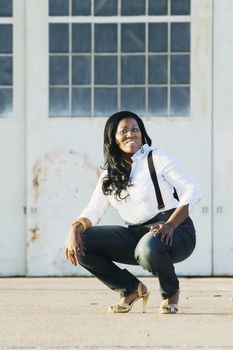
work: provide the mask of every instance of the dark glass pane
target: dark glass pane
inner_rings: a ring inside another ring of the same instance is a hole
[[[95,27],[95,52],[117,52],[117,24],[96,24]]]
[[[0,17],[12,17],[13,15],[13,5],[12,0],[0,0]]]
[[[179,115],[177,116],[187,115],[189,114],[190,106],[190,89],[187,87],[174,87],[172,88],[171,89],[171,103],[170,101],[171,106],[171,110],[170,114],[173,115]]]
[[[0,57],[0,85],[4,85],[8,86],[13,84],[13,72],[12,61],[12,57]]]
[[[69,0],[49,0],[49,16],[68,16],[69,14]]]
[[[72,51],[75,52],[91,52],[91,24],[73,24],[72,27]]]
[[[145,0],[122,0],[121,9],[121,15],[126,16],[130,16],[145,15]]]
[[[166,87],[155,87],[153,88],[149,88],[148,91],[148,108],[149,114],[159,116],[166,116],[167,114],[167,96],[168,96]]]
[[[168,0],[149,0],[149,15],[167,15],[168,13]]]
[[[49,27],[49,48],[50,52],[58,52],[60,53],[69,51],[69,39],[68,24],[50,24]]]
[[[117,0],[95,0],[94,3],[94,15],[97,16],[116,16],[117,14]]]
[[[12,25],[10,24],[1,24],[0,27],[0,53],[12,53]]]
[[[124,84],[145,84],[145,56],[123,56],[121,59],[121,83]]]
[[[190,24],[188,23],[172,23],[171,26],[171,51],[174,52],[189,52],[190,50]]]
[[[113,84],[117,84],[117,57],[115,56],[95,56],[95,84],[106,84],[110,85]]]
[[[171,15],[190,15],[190,0],[171,0]]]
[[[95,93],[94,112],[95,116],[102,116],[107,117],[117,111],[117,89],[115,88],[95,88]]]
[[[3,116],[9,115],[11,113],[12,109],[12,89],[4,89],[0,88],[0,117]]]
[[[72,0],[72,15],[75,16],[87,16],[91,15],[91,0]]]
[[[122,52],[144,52],[145,50],[145,24],[141,23],[137,24],[122,24],[121,37]]]
[[[145,89],[143,88],[122,88],[121,91],[121,110],[125,110],[136,111],[140,114],[144,114],[145,112]]]
[[[59,117],[68,116],[69,114],[69,89],[67,88],[50,88],[49,101],[49,115],[52,117]]]
[[[69,61],[68,56],[50,56],[49,73],[49,81],[50,85],[55,85],[68,84],[69,82],[69,73],[68,75],[69,69],[68,70]]]
[[[174,84],[189,84],[190,82],[190,56],[188,55],[171,55],[171,83]]]
[[[73,56],[72,61],[72,84],[90,84],[91,82],[91,56]]]
[[[72,116],[91,116],[91,89],[89,88],[73,88],[72,91]]]
[[[148,73],[149,79],[149,84],[167,84],[168,80],[168,56],[162,55],[158,55],[160,56],[149,56],[149,75]]]
[[[168,27],[167,23],[152,23],[150,24],[149,25],[149,52],[167,52],[168,50]]]

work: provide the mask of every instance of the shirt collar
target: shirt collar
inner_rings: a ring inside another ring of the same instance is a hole
[[[149,152],[149,151],[153,148],[148,145],[149,144],[145,144],[141,146],[139,150],[135,153],[134,154],[131,158],[133,161],[134,163],[134,161],[138,161],[145,157]]]

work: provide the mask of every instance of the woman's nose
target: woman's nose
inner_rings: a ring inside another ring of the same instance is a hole
[[[129,135],[133,135],[134,133],[134,131],[130,130],[128,130],[126,134],[127,138]]]

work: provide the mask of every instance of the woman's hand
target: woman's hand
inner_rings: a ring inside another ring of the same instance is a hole
[[[71,264],[76,266],[78,263],[78,259],[77,255],[85,255],[83,249],[83,245],[82,240],[80,236],[82,228],[80,229],[80,225],[76,225],[71,227],[66,244],[66,256],[68,260],[69,260]]]
[[[174,227],[171,223],[165,223],[163,224],[156,224],[152,226],[150,230],[153,234],[155,236],[161,235],[161,241],[165,241],[165,244],[171,246],[172,244],[173,237]]]

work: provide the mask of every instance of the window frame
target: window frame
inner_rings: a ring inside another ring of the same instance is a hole
[[[72,24],[81,24],[83,23],[91,25],[91,52],[84,55],[90,55],[91,59],[91,82],[88,86],[91,90],[91,112],[89,117],[97,117],[94,109],[95,101],[94,92],[96,88],[104,88],[108,87],[117,89],[117,109],[121,110],[121,89],[125,88],[129,85],[122,84],[121,79],[121,60],[123,56],[131,55],[132,53],[126,53],[121,51],[121,24],[141,23],[145,25],[145,52],[133,53],[133,55],[142,55],[145,59],[145,83],[141,85],[136,84],[134,85],[130,84],[129,88],[137,88],[144,87],[145,91],[145,112],[140,114],[145,117],[151,118],[166,117],[170,117],[174,118],[180,117],[185,118],[190,117],[191,113],[191,56],[192,52],[191,45],[191,25],[192,27],[191,15],[173,15],[151,16],[147,15],[143,16],[120,16],[121,9],[118,5],[118,15],[116,16],[66,16],[48,16],[48,25],[58,23],[64,23],[68,24],[69,38],[69,48],[68,52],[63,54],[69,56],[69,72],[70,80],[68,85],[69,93],[69,111],[67,117],[79,118],[88,116],[76,115],[72,115],[72,88],[81,88],[88,87],[85,85],[72,84],[72,68],[71,61],[73,56],[79,56],[80,53],[72,53]],[[94,84],[95,71],[94,57],[104,55],[113,55],[117,57],[118,66],[117,77],[117,85],[104,85]],[[118,37],[117,44],[117,53],[98,53],[94,51],[95,24],[116,24]],[[168,51],[161,53],[151,53],[148,48],[149,42],[149,23],[167,23],[168,27]],[[190,50],[187,52],[171,52],[171,27],[172,23],[186,23],[190,24]],[[161,55],[167,56],[168,67],[167,78],[167,84],[149,84],[148,69],[150,55]],[[189,75],[189,84],[171,84],[171,58],[178,55],[185,55],[189,56],[189,64],[190,68]],[[149,89],[155,87],[162,88],[167,87],[167,113],[158,115],[149,111]],[[171,89],[177,88],[188,88],[189,92],[189,111],[184,114],[171,114]],[[51,86],[50,84],[48,88],[53,88],[66,87],[61,85]],[[146,10],[148,14],[148,0],[146,0]],[[49,52],[49,57],[57,54]],[[92,15],[94,12],[92,0]],[[50,116],[48,112],[49,117],[53,118],[57,115]],[[102,115],[104,118],[106,115]],[[171,4],[169,0],[169,5]],[[169,12],[170,14],[170,5]]]

